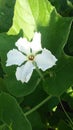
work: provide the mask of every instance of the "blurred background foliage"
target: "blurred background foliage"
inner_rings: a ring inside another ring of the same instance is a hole
[[[3,32],[9,31],[8,30],[10,27],[12,23],[13,12],[14,8],[15,0],[0,0],[0,33]]]
[[[69,16],[69,17],[73,16],[73,0],[48,0],[52,3],[51,4],[55,6],[59,14],[60,13],[62,16],[67,17]]]

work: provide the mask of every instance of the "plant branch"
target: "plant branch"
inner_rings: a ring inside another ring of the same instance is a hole
[[[48,101],[52,96],[49,96],[40,103],[34,107],[30,110],[25,113],[24,112],[24,116],[27,116],[38,109]]]

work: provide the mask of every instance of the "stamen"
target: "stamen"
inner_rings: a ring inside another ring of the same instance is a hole
[[[32,55],[31,55],[27,58],[32,61],[33,59],[34,61],[34,56]]]

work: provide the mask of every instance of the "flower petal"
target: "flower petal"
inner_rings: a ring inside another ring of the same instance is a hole
[[[33,72],[34,67],[32,63],[32,62],[29,61],[27,62],[23,65],[21,67],[17,67],[16,73],[16,77],[18,81],[19,79],[23,84],[24,82],[27,83],[29,81],[31,76]]]
[[[38,68],[44,71],[50,68],[55,65],[55,64],[57,60],[55,56],[53,55],[52,54],[50,51],[45,48],[44,48],[41,54],[39,54],[35,57],[35,61],[37,64]]]
[[[26,53],[24,54],[29,54],[30,52],[30,43],[28,42],[26,38],[19,38],[17,42],[15,44],[21,52]]]
[[[32,42],[30,43],[30,47],[32,50],[32,52],[36,52],[35,53],[41,50],[42,50],[41,43],[41,33],[39,32],[40,33],[36,32],[35,31],[34,36]]]
[[[24,55],[16,49],[12,49],[14,50],[10,50],[7,54],[7,57],[6,66],[17,65],[21,65],[25,60],[26,62],[26,56]]]

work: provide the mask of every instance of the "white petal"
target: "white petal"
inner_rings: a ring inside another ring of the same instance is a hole
[[[35,53],[41,50],[42,50],[41,43],[41,33],[39,32],[40,33],[35,32],[34,35],[32,42],[30,43],[30,47],[32,50],[32,52],[36,52]]]
[[[21,65],[25,60],[26,62],[26,56],[24,55],[16,49],[12,49],[14,50],[10,50],[7,54],[7,57],[6,66],[17,65]]]
[[[30,52],[30,44],[27,40],[26,38],[22,38],[18,39],[18,40],[15,44],[21,52],[26,53],[24,54],[29,54]]]
[[[41,54],[39,54],[35,57],[35,61],[37,64],[38,68],[44,71],[50,68],[55,65],[55,64],[57,60],[55,56],[48,50],[44,48]]]
[[[32,62],[29,61],[27,62],[23,65],[21,67],[17,67],[16,73],[16,77],[18,81],[19,79],[23,84],[24,82],[27,83],[29,81],[31,76],[33,72],[34,67],[32,63]]]

